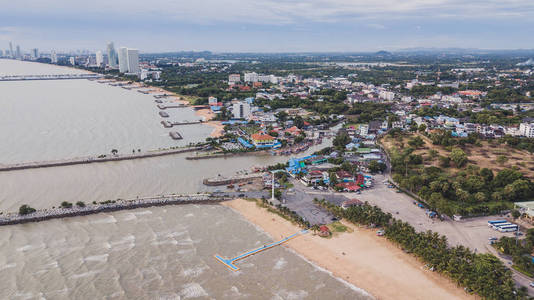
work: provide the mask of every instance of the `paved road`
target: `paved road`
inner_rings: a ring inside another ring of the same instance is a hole
[[[422,209],[413,204],[414,199],[404,193],[400,193],[394,188],[388,188],[384,182],[387,178],[383,175],[375,175],[374,180],[374,185],[371,189],[363,190],[361,194],[351,193],[340,193],[317,191],[303,185],[300,181],[292,180],[294,191],[286,196],[288,207],[296,211],[301,215],[309,215],[312,210],[317,208],[313,203],[313,198],[325,199],[339,206],[344,200],[355,198],[380,207],[383,211],[391,213],[394,217],[409,223],[418,231],[431,230],[447,237],[449,244],[453,246],[462,245],[476,251],[478,253],[491,253],[499,257],[509,268],[511,264],[510,259],[499,255],[495,249],[488,244],[489,238],[494,237],[499,238],[503,236],[513,237],[513,233],[500,233],[486,226],[489,220],[499,219],[498,215],[494,216],[471,218],[460,221],[447,220],[443,221],[427,218],[426,209]],[[517,284],[528,287],[530,295],[534,295],[534,288],[529,287],[531,279],[512,269]],[[327,223],[330,216],[316,211],[311,219],[318,224]]]
[[[313,203],[313,198],[327,198],[333,202],[340,203],[347,199],[343,196],[336,195],[326,192],[320,193],[317,191],[307,187],[300,182],[290,177],[290,182],[295,186],[283,193],[283,205],[296,212],[307,220],[311,224],[329,224],[335,216],[323,208],[318,206]]]

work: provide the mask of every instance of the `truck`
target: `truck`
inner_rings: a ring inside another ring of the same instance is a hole
[[[519,228],[517,224],[516,226],[515,224],[513,225],[503,226],[498,229],[501,232],[513,232],[518,231]]]
[[[507,223],[499,223],[492,226],[493,229],[497,230],[501,227],[505,226],[514,225],[514,224],[506,222]]]
[[[488,227],[493,227],[493,225],[504,223],[508,223],[507,222],[506,220],[491,220],[489,221],[488,222]]]

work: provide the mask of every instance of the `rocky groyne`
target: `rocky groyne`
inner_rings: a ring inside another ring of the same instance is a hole
[[[212,204],[232,199],[230,197],[206,193],[202,194],[178,195],[165,195],[154,197],[150,197],[130,199],[120,199],[111,201],[107,201],[95,204],[89,204],[83,207],[75,205],[69,208],[58,208],[38,210],[32,213],[23,215],[16,213],[9,213],[4,215],[0,215],[0,226],[11,225],[33,222],[38,222],[53,219],[88,215],[93,214],[123,210],[127,210],[146,207],[187,204]]]
[[[128,154],[114,154],[102,155],[95,157],[92,156],[88,157],[82,157],[67,159],[35,162],[31,162],[11,164],[0,164],[0,171],[10,171],[37,168],[43,168],[61,166],[106,162],[137,159],[161,156],[169,155],[188,152],[199,151],[205,148],[201,146],[197,146],[195,147],[190,147],[170,149],[136,153]]]

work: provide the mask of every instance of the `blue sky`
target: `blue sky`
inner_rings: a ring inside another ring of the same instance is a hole
[[[139,49],[143,52],[194,50],[259,52],[350,51],[395,50],[416,47],[449,47],[495,49],[534,49],[534,0],[309,0],[305,1],[295,0],[198,0],[194,1],[166,0],[135,1],[131,0],[94,0],[90,1],[68,0],[3,0],[0,4],[0,49],[7,49],[9,40],[25,49],[37,47],[44,51],[51,49],[63,50],[78,49],[103,50],[107,41],[114,41],[116,46],[126,46]]]

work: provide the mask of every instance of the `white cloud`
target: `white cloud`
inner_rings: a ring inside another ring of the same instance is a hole
[[[120,0],[94,0],[90,2],[77,0],[19,0],[2,3],[3,10],[21,13],[28,12],[41,15],[97,15],[148,18],[156,17],[164,19],[198,23],[235,22],[261,24],[289,24],[303,21],[320,22],[335,22],[339,20],[370,19],[427,18],[530,18],[534,16],[534,1],[530,0],[376,0],[199,0],[195,1],[183,0],[160,0],[142,1]]]

